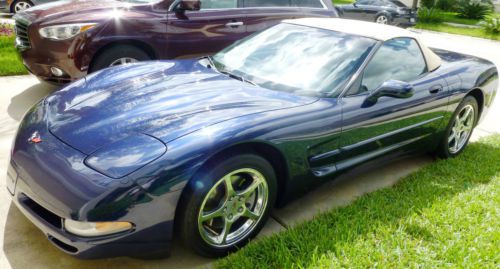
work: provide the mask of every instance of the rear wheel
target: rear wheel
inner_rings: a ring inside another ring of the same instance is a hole
[[[445,135],[437,151],[437,156],[444,158],[454,157],[460,154],[464,150],[468,143],[477,122],[479,114],[478,113],[478,104],[475,98],[471,96],[467,96],[458,107],[453,115],[451,120],[445,133]]]
[[[276,195],[276,179],[273,168],[266,160],[259,156],[251,154],[245,154],[232,157],[215,164],[195,177],[194,181],[188,185],[178,209],[178,223],[184,243],[201,255],[212,257],[220,257],[242,247],[260,231],[268,218],[270,210],[274,204]]]
[[[151,60],[151,57],[144,51],[134,46],[128,45],[119,45],[110,48],[99,54],[92,64],[90,68],[90,72],[98,71],[105,68],[110,67],[129,64],[141,61]]]
[[[11,7],[11,13],[17,13],[25,10],[30,8],[34,6],[30,1],[24,0],[18,0],[13,3]]]

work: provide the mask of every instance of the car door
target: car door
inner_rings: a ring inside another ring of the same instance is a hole
[[[354,3],[350,5],[346,5],[342,6],[343,12],[344,12],[343,17],[346,18],[350,19],[363,20],[365,19],[365,15],[364,11],[365,7],[369,4],[370,0],[359,0]]]
[[[286,19],[292,19],[305,17],[302,9],[296,6],[292,6],[291,0],[243,0],[243,7],[246,13],[245,23],[248,35],[275,25]]]
[[[166,32],[167,37],[166,54],[168,59],[183,58],[192,58],[194,57],[213,54],[219,51],[246,36],[247,34],[244,21],[245,17],[244,11],[241,7],[241,0],[201,0],[201,10],[197,11],[188,11],[176,12],[175,9],[168,13],[167,31]]]
[[[418,42],[411,38],[396,38],[383,43],[377,51],[362,73],[341,100],[343,129],[339,144],[340,148],[336,167],[341,170],[375,157],[400,149],[409,150],[415,148],[431,150],[435,141],[436,131],[444,124],[443,118],[448,102],[445,91],[447,87],[446,81],[434,72],[429,72]],[[413,94],[402,99],[386,96],[382,96],[373,102],[373,98],[384,83],[391,80],[396,81],[403,81],[413,88]]]
[[[380,12],[384,10],[384,5],[385,5],[383,1],[376,0],[372,0],[364,7],[364,11],[365,19],[368,21],[374,21],[376,17]]]

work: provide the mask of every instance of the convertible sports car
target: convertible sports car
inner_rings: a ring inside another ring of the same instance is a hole
[[[241,247],[257,234],[268,218],[271,209],[350,168],[383,155],[428,151],[445,158],[458,155],[466,146],[476,124],[488,112],[498,88],[498,71],[490,61],[447,51],[429,49],[411,32],[391,26],[337,19],[300,19],[286,21],[237,43],[211,57],[190,60],[146,62],[106,69],[82,79],[47,97],[29,111],[23,120],[14,143],[8,175],[8,188],[16,205],[62,251],[81,258],[92,258],[125,255],[145,257],[155,257],[168,254],[174,234],[199,254],[210,256],[222,256]]]

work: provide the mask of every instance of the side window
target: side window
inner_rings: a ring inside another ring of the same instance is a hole
[[[315,8],[324,8],[324,6],[322,1],[324,0],[291,0],[291,6],[294,7],[298,7]]]
[[[291,1],[289,0],[244,0],[244,7],[290,7]]]
[[[371,1],[369,0],[358,0],[356,3],[356,4],[361,5],[369,5]]]
[[[389,80],[398,80],[408,82],[414,80],[427,71],[426,63],[418,44],[413,38],[397,38],[385,42],[378,50],[364,71],[360,92],[371,91],[375,90],[385,82]]]
[[[238,0],[201,0],[201,9],[220,9],[233,8],[237,8],[238,6]]]

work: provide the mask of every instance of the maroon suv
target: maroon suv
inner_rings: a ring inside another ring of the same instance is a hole
[[[29,71],[44,80],[57,83],[66,83],[84,76],[89,73],[111,66],[153,59],[167,59],[190,58],[214,53],[236,41],[255,32],[276,24],[282,20],[303,17],[338,17],[330,0],[138,0],[102,0],[80,1],[58,1],[51,4],[41,5],[15,15],[17,33],[16,46],[20,52]]]

